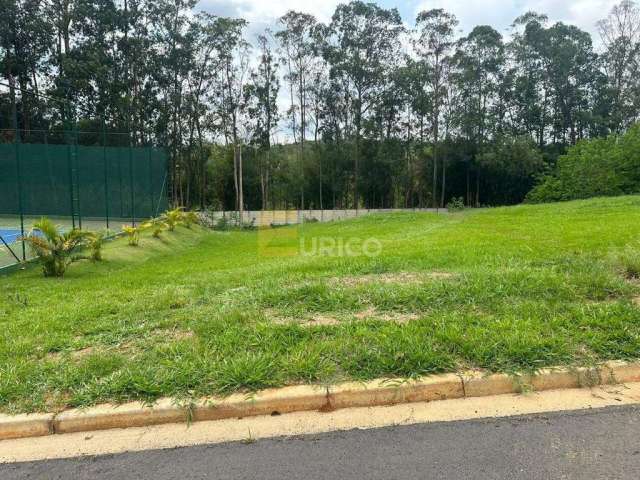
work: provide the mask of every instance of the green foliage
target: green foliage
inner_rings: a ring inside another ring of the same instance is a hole
[[[193,211],[186,211],[184,212],[183,213],[182,220],[186,228],[191,229],[193,225],[199,225],[200,223],[200,218],[197,212]]]
[[[446,207],[449,212],[457,212],[462,211],[465,209],[464,200],[462,197],[455,197],[450,200]]]
[[[35,222],[31,231],[24,239],[38,259],[42,266],[43,272],[45,277],[62,277],[65,273],[69,264],[81,258],[78,254],[92,239],[93,235],[87,232],[75,229],[66,232],[62,232],[50,219],[43,217],[39,221]]]
[[[138,246],[139,244],[141,230],[144,228],[142,226],[124,225],[123,224],[122,231],[126,234],[129,247],[130,246]]]
[[[173,232],[178,225],[184,221],[184,207],[177,207],[171,210],[168,210],[163,214],[162,219],[166,224],[169,231]]]
[[[224,216],[217,219],[214,229],[223,231],[232,230],[250,230],[255,229],[255,219],[250,219],[252,220],[240,222],[240,216],[238,212],[230,212]]]
[[[636,246],[628,246],[620,252],[614,257],[615,263],[619,268],[625,277],[631,279],[640,279],[640,249]]]
[[[142,224],[141,226],[143,230],[151,230],[152,234],[152,237],[157,239],[160,238],[163,231],[168,228],[167,223],[161,219],[152,219]]]
[[[526,200],[531,203],[537,203],[579,199],[601,196],[614,196],[640,192],[640,125],[636,125],[620,136],[613,135],[607,138],[584,140],[569,149],[566,154],[560,157],[555,170],[550,174],[542,178],[540,182],[527,196]]]
[[[102,261],[103,257],[102,253],[103,247],[109,232],[105,230],[100,232],[92,232],[88,235],[87,240],[87,247],[90,252],[90,259],[95,262]]]

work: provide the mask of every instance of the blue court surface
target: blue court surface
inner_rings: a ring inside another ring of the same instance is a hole
[[[20,229],[0,227],[0,237],[8,244],[14,243],[20,238],[21,234]],[[27,233],[25,231],[25,236]],[[0,240],[0,244],[2,243]]]

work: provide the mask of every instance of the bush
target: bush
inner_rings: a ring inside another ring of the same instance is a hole
[[[196,225],[200,224],[200,219],[198,213],[194,211],[185,211],[187,212],[183,212],[183,216],[182,220],[186,228],[191,229],[194,224]]]
[[[453,197],[449,202],[446,207],[449,212],[453,212],[462,211],[465,209],[464,201],[462,197]]]
[[[123,225],[122,230],[127,236],[128,240],[128,246],[138,246],[140,237],[141,227]]]
[[[640,125],[635,125],[623,135],[582,141],[568,149],[566,154],[560,157],[555,169],[552,173],[541,178],[538,184],[527,194],[526,201],[530,203],[537,203],[589,198],[599,196],[612,196],[636,193],[640,192]]]
[[[239,213],[237,212],[230,212],[228,216],[224,216],[216,220],[215,229],[224,231],[233,229],[250,230],[255,229],[255,219],[252,218],[250,221],[246,221],[240,222]]]
[[[163,214],[162,219],[166,224],[169,231],[174,231],[176,226],[183,222],[184,218],[183,207],[178,207],[167,211]]]
[[[101,232],[93,232],[89,233],[88,237],[87,246],[90,252],[89,259],[95,262],[103,260],[102,251],[105,242],[108,235],[108,231],[103,231]]]
[[[168,228],[168,225],[161,219],[152,219],[141,225],[142,229],[147,230],[151,230],[153,238],[160,238],[161,234],[164,230]]]
[[[43,268],[43,273],[45,277],[62,277],[71,263],[83,258],[79,253],[82,249],[86,247],[92,234],[88,232],[84,232],[78,229],[73,229],[67,232],[63,232],[49,219],[44,217],[34,224],[32,230],[24,240],[37,257]]]

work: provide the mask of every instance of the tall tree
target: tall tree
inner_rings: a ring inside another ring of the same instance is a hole
[[[218,49],[221,64],[218,81],[220,88],[220,113],[224,126],[225,139],[230,138],[233,146],[234,186],[236,201],[236,209],[239,213],[239,219],[242,224],[245,206],[244,202],[243,179],[243,159],[241,130],[243,126],[241,122],[244,111],[244,92],[247,79],[249,56],[249,44],[243,39],[243,31],[247,24],[245,20],[237,19],[219,18],[220,38]]]
[[[325,52],[328,61],[331,66],[333,75],[342,77],[352,99],[352,111],[355,141],[354,156],[354,187],[353,203],[356,209],[360,206],[359,189],[359,168],[364,117],[379,102],[389,76],[393,60],[399,57],[400,43],[400,36],[404,29],[397,9],[388,10],[371,3],[367,3],[358,0],[338,6],[333,16],[329,27],[331,36],[329,45]]]
[[[290,86],[291,98],[292,99],[290,113],[292,117],[292,126],[294,134],[294,140],[299,141],[299,157],[301,177],[301,209],[305,208],[304,190],[305,148],[305,139],[308,126],[307,113],[307,97],[314,63],[318,53],[318,23],[313,15],[293,11],[289,11],[278,20],[284,29],[275,34],[280,42],[283,54],[283,59],[287,66],[286,78]],[[296,109],[299,113],[299,124],[296,130]],[[293,102],[294,95],[297,95],[297,105]]]
[[[458,23],[455,16],[439,8],[427,11],[423,11],[418,14],[416,20],[416,27],[418,36],[414,44],[415,51],[425,63],[427,67],[427,86],[432,98],[431,120],[433,140],[433,206],[438,207],[437,185],[438,181],[438,143],[440,139],[440,122],[442,98],[444,94],[447,70],[445,66],[449,59],[449,55],[454,43],[455,29]],[[440,203],[444,207],[444,194],[446,178],[446,167],[443,160],[442,173],[442,192]]]
[[[605,48],[603,63],[613,101],[611,124],[611,129],[618,133],[638,119],[638,110],[640,103],[640,8],[633,0],[624,0],[619,4],[613,7],[608,17],[598,22],[598,28],[602,42]]]
[[[263,34],[258,36],[257,40],[259,53],[259,62],[257,68],[251,73],[250,80],[245,90],[248,117],[252,124],[251,126],[253,141],[259,148],[260,158],[259,172],[260,170],[261,208],[266,210],[270,201],[271,166],[271,138],[277,127],[279,119],[278,102],[278,96],[280,87],[279,78],[279,64],[276,59],[270,42],[271,32],[267,31]]]
[[[496,124],[494,116],[494,107],[496,103],[500,84],[500,73],[504,64],[504,46],[501,35],[490,26],[478,26],[470,34],[459,41],[455,57],[456,67],[455,79],[464,99],[457,117],[457,121],[462,133],[471,144],[475,155],[482,153],[484,147],[493,134],[493,129]],[[480,178],[481,170],[480,166],[476,161],[476,191],[474,204],[479,207],[480,201]]]

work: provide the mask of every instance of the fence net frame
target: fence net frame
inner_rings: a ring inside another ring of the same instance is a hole
[[[33,222],[44,216],[49,217],[64,230],[73,229],[120,231],[122,225],[134,225],[141,220],[157,216],[168,207],[168,162],[166,149],[155,146],[131,146],[130,134],[80,131],[57,131],[2,129],[0,133],[0,269],[28,260],[31,256],[24,241],[4,238],[3,232],[19,233],[20,238],[27,236]]]

